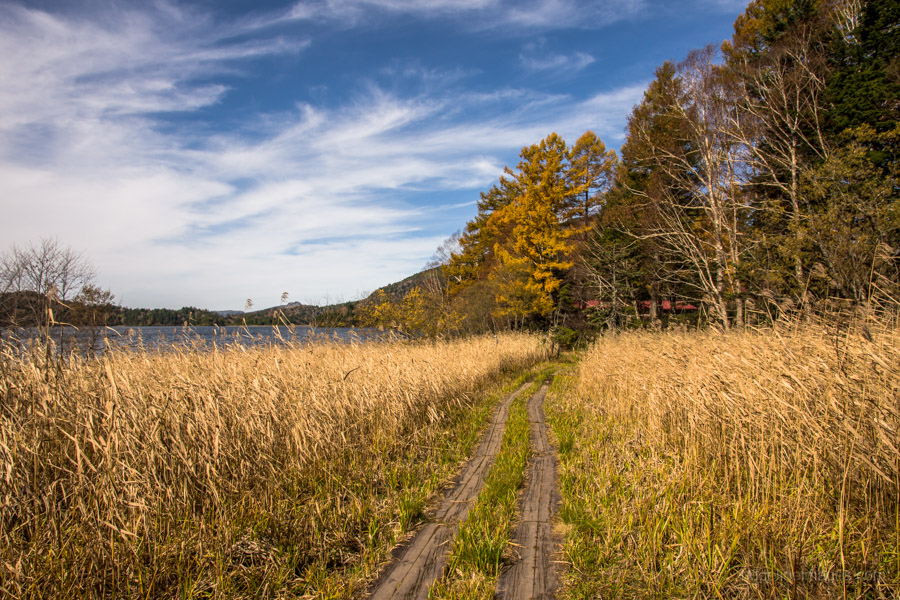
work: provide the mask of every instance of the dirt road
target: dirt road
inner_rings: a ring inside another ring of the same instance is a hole
[[[371,600],[408,599],[426,599],[430,587],[442,574],[454,539],[461,523],[476,499],[500,448],[512,402],[530,384],[525,384],[505,398],[495,412],[489,429],[472,459],[466,464],[453,489],[446,495],[431,520],[401,549],[392,563],[371,588]],[[532,457],[528,464],[527,483],[519,505],[520,523],[513,541],[517,550],[517,560],[500,574],[496,596],[508,600],[548,599],[553,597],[558,582],[552,557],[556,544],[552,530],[552,522],[559,500],[556,485],[556,458],[548,439],[548,427],[544,416],[543,403],[550,385],[549,380],[530,398],[527,406]]]
[[[552,557],[557,544],[552,529],[552,520],[557,510],[559,499],[556,483],[556,458],[548,438],[548,428],[542,406],[550,385],[548,381],[529,401],[530,443],[533,455],[528,468],[526,488],[520,503],[520,523],[513,541],[516,545],[518,559],[500,575],[497,588],[497,597],[506,600],[552,599],[558,582]]]
[[[458,478],[455,486],[443,499],[433,517],[410,541],[376,582],[371,591],[371,600],[406,599],[427,599],[429,586],[441,575],[454,538],[461,522],[465,519],[483,485],[485,476],[492,465],[500,448],[508,417],[511,403],[530,384],[526,383],[504,399],[494,414],[489,429],[473,457],[466,465]]]

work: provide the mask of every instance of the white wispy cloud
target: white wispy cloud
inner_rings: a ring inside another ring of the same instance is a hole
[[[136,9],[120,9],[114,22],[104,22],[84,17],[65,17],[14,5],[0,5],[0,52],[5,58],[0,64],[0,76],[5,88],[0,98],[0,128],[31,121],[80,119],[113,113],[128,114],[190,110],[216,102],[226,90],[226,86],[192,84],[197,78],[227,71],[233,61],[277,53],[299,52],[309,44],[308,40],[287,40],[279,38],[224,44],[222,39],[239,32],[198,26],[191,16],[169,11],[142,12]]]
[[[577,52],[569,55],[563,54],[551,54],[543,56],[521,56],[520,59],[525,68],[532,71],[543,71],[552,70],[557,72],[566,71],[579,71],[596,61],[589,53]]]
[[[551,51],[545,39],[540,37],[538,40],[526,43],[519,56],[519,61],[526,70],[535,72],[546,71],[552,71],[556,73],[575,72],[580,71],[596,61],[594,57],[584,52],[576,52],[567,54]]]
[[[451,16],[494,9],[500,4],[499,0],[301,0],[279,18],[286,20],[342,21],[344,27],[353,26],[376,17],[380,14],[410,14],[430,18]]]
[[[646,0],[404,0],[301,0],[281,18],[288,19],[321,20],[339,20],[346,26],[353,26],[374,18],[380,13],[397,13],[412,14],[426,18],[465,17],[468,27],[476,29],[490,29],[505,26],[513,26],[539,29],[561,27],[571,27],[591,29],[604,27],[615,22],[632,18],[642,13],[646,6]]]
[[[560,27],[570,27],[590,29],[598,29],[619,21],[633,18],[642,13],[646,5],[645,0],[599,0],[592,2],[581,2],[574,0],[534,0],[530,2],[507,2],[501,15],[503,23],[537,28]]]
[[[246,34],[261,29],[260,20],[226,26],[167,3],[148,9],[121,9],[115,19],[55,14],[13,5],[0,5],[0,78],[5,84],[0,91],[0,236],[6,243],[27,242],[51,234],[82,250],[95,262],[103,283],[129,304],[239,308],[248,295],[260,306],[276,304],[282,290],[297,299],[321,299],[324,293],[347,298],[418,270],[442,238],[423,224],[445,208],[404,199],[413,191],[477,190],[492,184],[502,168],[503,157],[555,130],[571,140],[589,126],[607,140],[620,134],[625,113],[640,97],[642,85],[620,89],[585,100],[512,88],[471,93],[453,84],[467,75],[405,65],[401,75],[430,82],[407,96],[387,91],[371,82],[350,101],[336,105],[297,104],[294,111],[252,116],[229,132],[208,132],[186,125],[170,128],[158,113],[193,114],[223,100],[231,92],[220,76],[239,74],[249,58],[301,52],[310,42]],[[373,2],[383,10],[451,10],[451,2]],[[464,10],[488,10],[500,2],[463,3]]]

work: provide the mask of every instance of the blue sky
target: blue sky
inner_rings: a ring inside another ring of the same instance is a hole
[[[162,1],[0,2],[0,240],[4,249],[51,235],[83,252],[98,271],[98,282],[127,306],[240,309],[248,297],[259,307],[277,305],[284,290],[292,300],[317,303],[351,299],[422,269],[438,245],[473,216],[478,193],[492,185],[506,164],[515,165],[519,149],[555,131],[571,142],[590,128],[614,149],[621,145],[626,118],[661,62],[682,59],[690,49],[727,39],[746,0],[302,0],[298,2]]]

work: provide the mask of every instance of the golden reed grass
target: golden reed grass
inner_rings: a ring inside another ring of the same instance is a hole
[[[14,597],[292,597],[305,593],[348,596],[352,591],[330,574],[357,564],[377,545],[388,549],[402,526],[397,520],[420,504],[409,490],[432,477],[432,487],[441,485],[432,450],[453,442],[450,421],[470,409],[482,387],[545,356],[539,339],[513,334],[432,344],[372,343],[357,345],[318,344],[304,347],[172,352],[164,354],[115,352],[96,360],[73,359],[51,368],[8,351],[0,359],[0,582],[2,594]]]
[[[563,517],[568,522],[569,592],[573,597],[834,597],[894,597],[900,583],[900,330],[895,326],[859,322],[855,325],[794,324],[744,333],[638,333],[602,338],[587,352],[569,389],[555,396],[552,412],[562,457]]]

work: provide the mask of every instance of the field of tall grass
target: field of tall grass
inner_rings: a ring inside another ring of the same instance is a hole
[[[512,334],[430,344],[403,343],[319,344],[304,347],[171,352],[115,352],[93,360],[75,358],[45,366],[40,350],[24,357],[8,349],[0,357],[0,595],[18,598],[255,598],[348,597],[359,592],[395,543],[420,517],[428,497],[438,491],[473,447],[496,399],[487,392],[543,358],[547,351],[537,337]]]
[[[602,338],[587,352],[578,368],[552,390],[548,414],[559,445],[562,524],[565,529],[564,561],[569,563],[564,598],[897,598],[900,582],[900,330],[894,325],[859,321],[853,324],[786,324],[754,332],[635,333]]]

